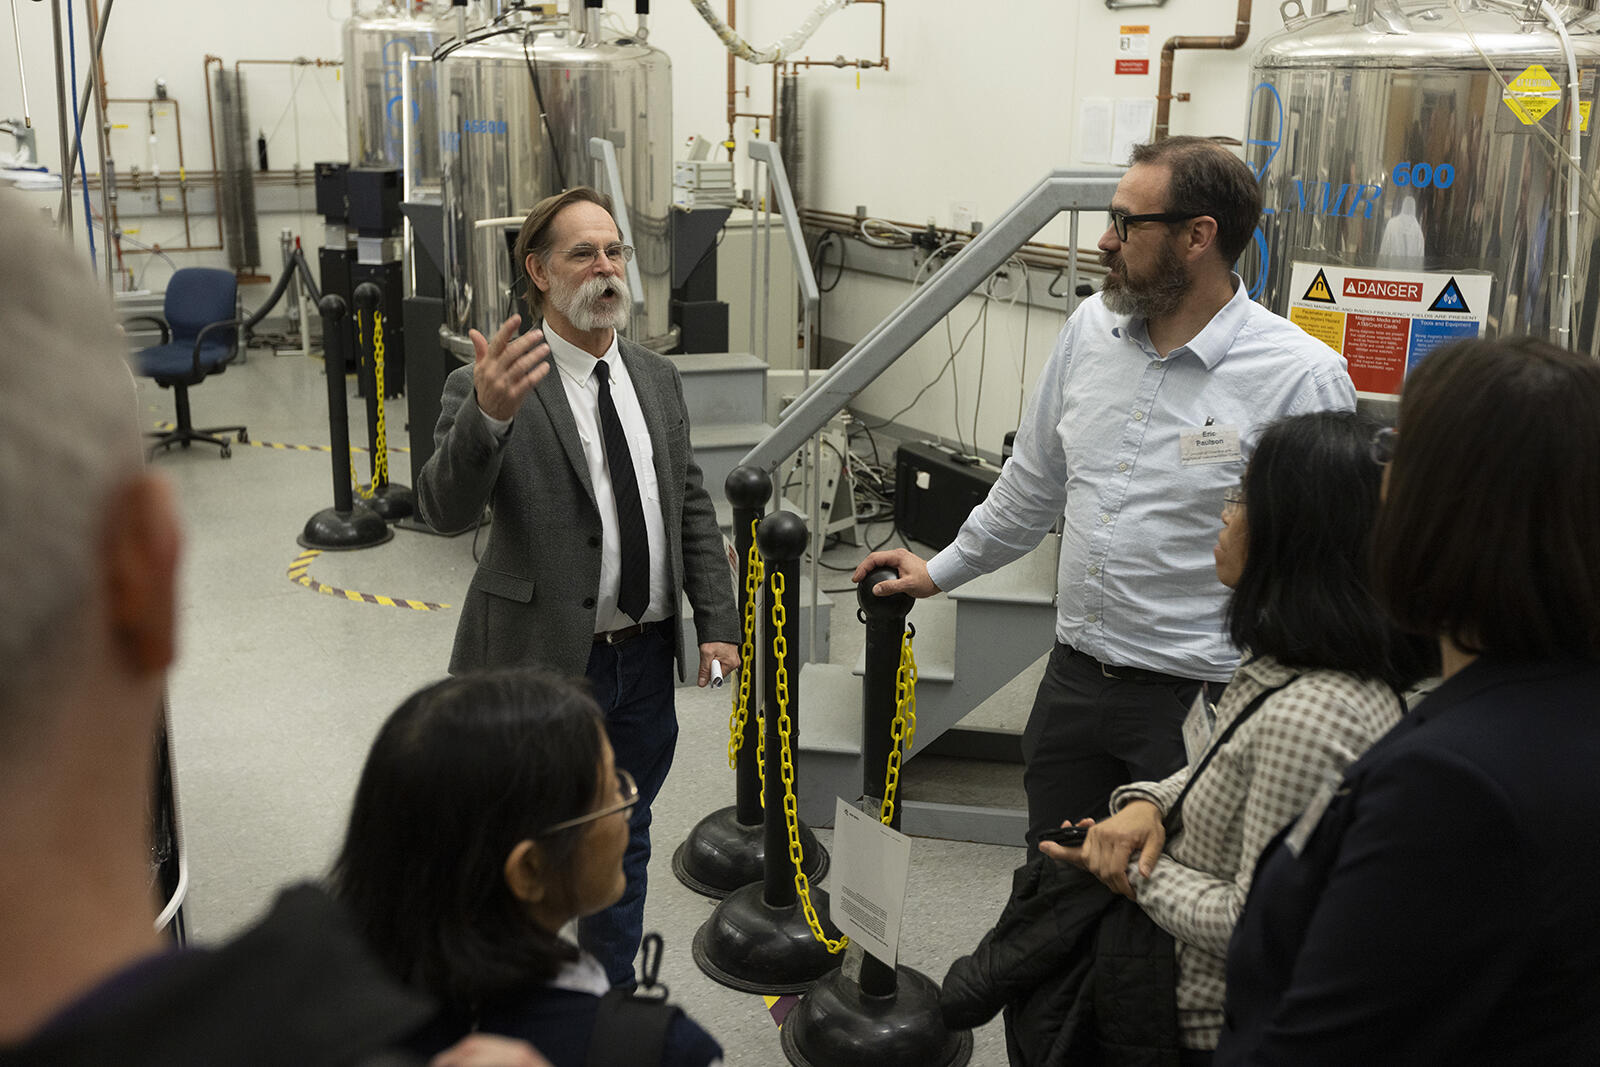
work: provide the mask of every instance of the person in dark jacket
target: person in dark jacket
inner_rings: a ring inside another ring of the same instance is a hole
[[[1218,1064],[1600,1063],[1600,857],[1591,845],[1600,810],[1593,774],[1600,761],[1600,467],[1600,363],[1539,341],[1516,339],[1461,342],[1430,354],[1406,382],[1396,428],[1373,442],[1391,464],[1375,538],[1373,585],[1397,623],[1440,643],[1445,680],[1267,850],[1229,949],[1224,1026],[1216,1057]]]
[[[563,926],[612,904],[624,890],[623,856],[629,836],[628,813],[639,797],[630,773],[617,767],[598,707],[581,684],[537,669],[513,668],[465,675],[434,684],[409,697],[386,721],[372,747],[357,788],[346,839],[331,876],[336,895],[347,905],[371,948],[399,979],[443,1005],[433,1020],[410,1040],[414,1051],[431,1055],[473,1031],[526,1039],[557,1067],[585,1067],[592,1043],[618,1027],[609,1010],[619,993],[602,1003],[612,984],[600,962],[560,936]],[[675,1008],[670,1010],[659,1049],[636,1050],[617,1062],[633,1067],[704,1067],[721,1062],[721,1049],[709,1035]]]

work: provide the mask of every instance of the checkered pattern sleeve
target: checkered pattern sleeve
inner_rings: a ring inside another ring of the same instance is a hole
[[[1224,956],[1259,855],[1271,838],[1304,811],[1313,793],[1327,780],[1340,778],[1348,765],[1400,718],[1399,702],[1386,686],[1337,672],[1321,671],[1304,674],[1271,696],[1217,753],[1185,801],[1184,830],[1171,840],[1150,877],[1136,882],[1137,899],[1149,915],[1178,940],[1220,958]],[[1219,727],[1262,687],[1252,684],[1253,692],[1232,694],[1231,709],[1219,708]]]
[[[1181,793],[1190,776],[1190,768],[1186,766],[1164,780],[1129,783],[1114,790],[1110,799],[1110,811],[1115,814],[1133,800],[1145,800],[1155,804],[1164,816]]]

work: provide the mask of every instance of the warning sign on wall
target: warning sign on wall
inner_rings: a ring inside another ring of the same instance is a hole
[[[1343,355],[1358,393],[1369,396],[1392,396],[1398,394],[1406,373],[1435,348],[1446,342],[1481,335],[1492,283],[1491,275],[1395,271],[1296,262],[1292,266],[1290,320]]]
[[[1146,25],[1121,25],[1119,29],[1118,51],[1115,60],[1115,73],[1119,75],[1147,75],[1149,71],[1149,39],[1150,27]]]

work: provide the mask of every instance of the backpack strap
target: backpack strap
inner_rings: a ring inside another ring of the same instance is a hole
[[[1290,683],[1265,689],[1246,705],[1206,750],[1198,763],[1191,772],[1179,796],[1165,815],[1163,822],[1166,834],[1169,839],[1182,829],[1182,805],[1197,781],[1217,751],[1229,742],[1236,731],[1267,699]]]
[[[618,987],[609,991],[600,1000],[586,1060],[586,1067],[654,1067],[662,1062],[668,1031],[680,1010],[663,1000],[637,996],[634,991]]]
[[[642,940],[642,982],[638,988],[614,987],[601,997],[585,1063],[586,1067],[654,1067],[662,1063],[669,1029],[681,1011],[667,1002],[668,988],[657,980],[664,943],[658,933],[645,934]]]

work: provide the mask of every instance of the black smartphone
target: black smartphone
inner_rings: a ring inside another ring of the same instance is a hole
[[[1065,847],[1079,847],[1083,845],[1090,826],[1067,826],[1042,832],[1039,836],[1040,842],[1049,841]]]

